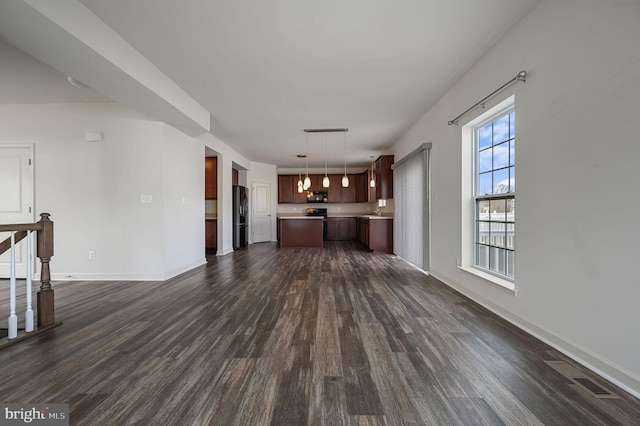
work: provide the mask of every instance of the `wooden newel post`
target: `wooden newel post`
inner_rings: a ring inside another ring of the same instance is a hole
[[[37,319],[38,327],[45,327],[53,325],[55,321],[54,308],[54,292],[51,287],[49,262],[54,253],[54,244],[53,227],[54,223],[49,219],[50,213],[41,213],[41,220],[37,223],[42,225],[42,229],[37,232],[37,256],[41,262],[41,285],[40,290],[37,294]]]

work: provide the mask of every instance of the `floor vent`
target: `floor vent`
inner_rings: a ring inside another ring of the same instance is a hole
[[[608,399],[620,398],[619,397],[597,383],[583,373],[575,367],[563,361],[545,361],[545,363],[576,384],[580,388],[597,398]]]

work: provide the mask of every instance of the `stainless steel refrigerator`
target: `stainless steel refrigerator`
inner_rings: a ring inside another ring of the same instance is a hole
[[[248,233],[248,211],[247,188],[242,186],[234,185],[233,188],[233,246],[234,250],[241,249],[247,245]]]

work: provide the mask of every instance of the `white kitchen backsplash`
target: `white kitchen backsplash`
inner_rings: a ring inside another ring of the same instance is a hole
[[[277,213],[304,213],[307,208],[312,207],[316,208],[318,207],[327,208],[328,214],[344,213],[348,214],[351,213],[370,214],[374,213],[376,208],[380,208],[382,214],[388,215],[393,213],[393,199],[388,199],[386,207],[378,207],[378,202],[370,203],[335,203],[293,204],[278,204]]]
[[[205,214],[217,214],[217,200],[205,200]]]

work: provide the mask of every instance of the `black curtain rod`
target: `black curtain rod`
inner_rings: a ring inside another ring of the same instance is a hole
[[[311,133],[320,133],[325,132],[323,133],[330,132],[347,132],[349,128],[329,128],[325,129],[304,129],[304,132]]]
[[[454,124],[458,125],[458,120],[469,112],[489,99],[501,91],[513,82],[518,81],[526,82],[527,72],[523,70],[519,72],[516,76],[484,98],[462,113],[452,120],[448,121],[448,125]]]

